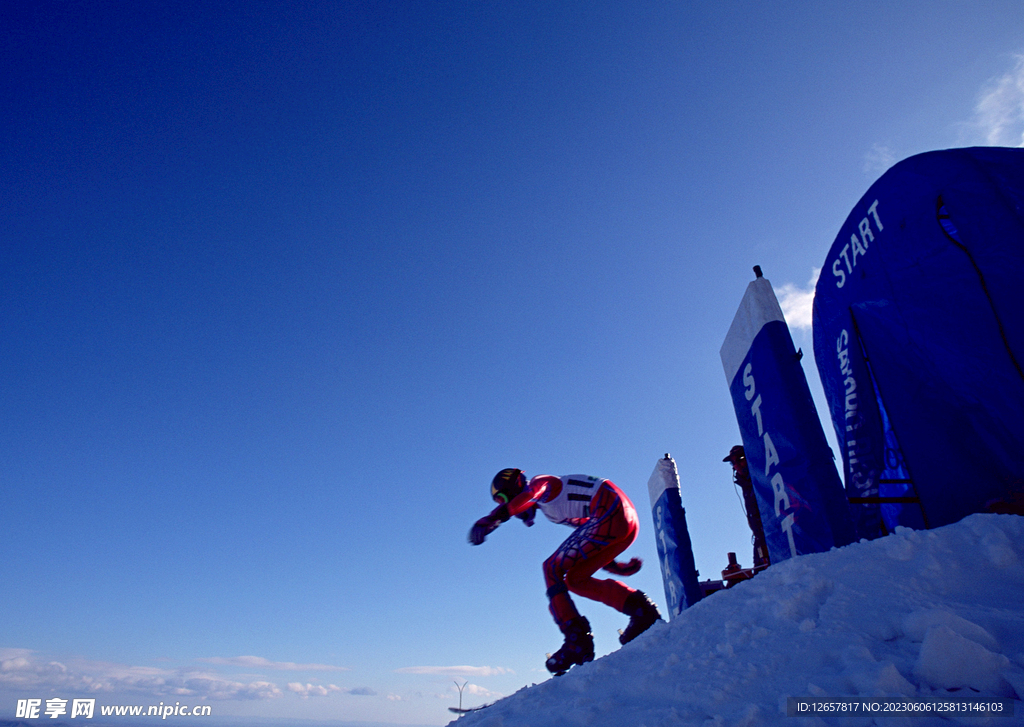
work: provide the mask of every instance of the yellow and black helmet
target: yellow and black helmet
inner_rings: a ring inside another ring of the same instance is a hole
[[[524,490],[526,486],[526,478],[523,472],[518,469],[509,468],[501,470],[493,479],[491,485],[491,489],[492,499],[498,502],[507,504],[509,502]]]

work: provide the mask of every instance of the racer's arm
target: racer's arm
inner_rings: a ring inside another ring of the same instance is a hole
[[[522,492],[507,504],[508,510],[508,517],[514,516],[524,512],[536,503],[550,491],[554,492],[555,482],[557,487],[561,487],[561,478],[550,475],[539,475],[532,478]]]
[[[483,543],[487,535],[508,519],[529,509],[547,493],[553,482],[561,483],[560,478],[549,475],[541,475],[533,477],[524,490],[510,502],[501,504],[490,513],[476,522],[471,530],[468,538],[470,543],[476,545]]]

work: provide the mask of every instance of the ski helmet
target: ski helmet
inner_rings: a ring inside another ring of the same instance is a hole
[[[506,504],[523,491],[526,485],[526,479],[524,473],[518,469],[509,468],[501,470],[493,479],[491,485],[492,500],[500,501]]]

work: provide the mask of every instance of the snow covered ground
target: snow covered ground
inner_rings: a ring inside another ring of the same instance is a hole
[[[859,700],[1018,699],[1024,696],[1024,516],[979,514],[947,527],[924,532],[901,528],[888,537],[783,562],[733,589],[712,594],[669,624],[660,623],[626,647],[562,676],[520,691],[483,710],[461,717],[458,727],[572,727],[648,727],[678,725],[850,724],[864,725],[1024,724],[1024,704],[1014,703],[1018,716],[839,716],[820,718],[787,716],[787,697],[822,699],[855,697]]]

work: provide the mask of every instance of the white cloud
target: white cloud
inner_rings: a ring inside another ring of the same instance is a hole
[[[304,698],[308,698],[311,696],[326,696],[330,694],[343,691],[340,687],[332,684],[327,686],[310,684],[304,684],[296,682],[287,684],[288,690],[299,695]]]
[[[790,283],[784,284],[775,290],[786,321],[790,328],[808,330],[812,329],[812,316],[814,291],[820,272],[820,268],[814,268],[806,288],[802,288]]]
[[[315,696],[327,696],[333,693],[343,693],[356,696],[376,696],[378,692],[368,687],[361,687],[349,689],[344,689],[333,684],[326,685],[326,686],[308,683],[293,682],[287,684],[288,691],[295,693],[304,698]]]
[[[202,699],[225,700],[263,700],[282,696],[282,691],[274,683],[265,681],[237,682],[205,674],[185,674],[180,677],[181,686],[176,688],[173,693],[177,695],[186,695]],[[172,682],[179,682],[175,678]]]
[[[235,657],[214,657],[197,659],[197,661],[214,665],[234,666],[251,669],[292,670],[311,671],[349,671],[348,667],[311,663],[275,662],[262,657],[252,656],[239,656]]]
[[[76,658],[62,662],[40,659],[31,650],[3,649],[0,653],[0,687],[20,691],[33,691],[45,693],[60,689],[70,693],[126,693],[145,694],[151,697],[189,696],[201,700],[259,700],[280,697],[283,693],[273,682],[259,680],[235,680],[193,669],[168,669],[134,666]]]
[[[478,666],[416,666],[396,669],[396,673],[431,675],[454,676],[487,676],[513,674],[512,670],[501,667]]]
[[[991,80],[983,90],[975,108],[974,119],[967,126],[984,139],[986,144],[1001,146],[1024,146],[1024,55],[1015,55],[1014,59],[1015,65],[1011,70],[1002,75]]]
[[[19,656],[0,661],[0,672],[9,672],[20,671],[28,668],[30,663],[26,657]]]
[[[0,647],[0,669],[2,669],[5,662],[26,658],[32,654],[31,650],[27,649],[4,647]]]

